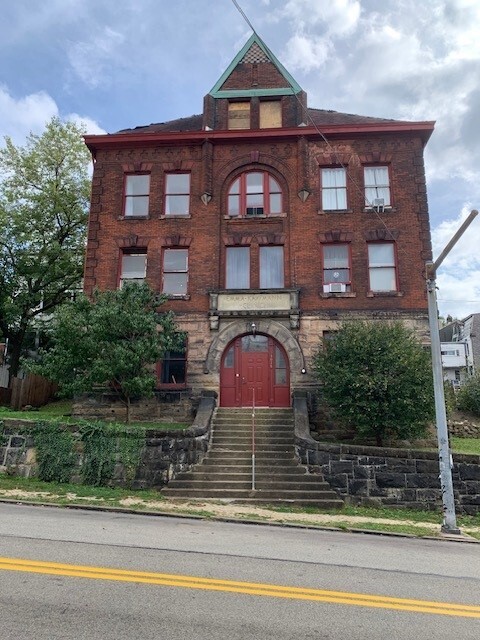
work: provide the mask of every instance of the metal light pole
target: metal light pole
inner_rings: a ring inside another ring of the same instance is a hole
[[[473,210],[457,231],[435,262],[428,262],[426,266],[427,289],[429,324],[430,330],[436,418],[439,459],[440,477],[444,515],[444,521],[441,530],[446,533],[456,534],[460,533],[456,520],[452,473],[452,460],[449,445],[443,381],[443,376],[440,339],[438,325],[438,313],[436,293],[436,271],[461,236],[473,220],[478,214],[478,210]]]

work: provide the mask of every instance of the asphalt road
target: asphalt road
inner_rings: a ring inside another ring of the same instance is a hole
[[[95,512],[0,504],[0,637],[4,640],[30,638],[41,640],[158,638],[208,640],[365,639],[433,639],[477,640],[480,636],[480,545],[274,527]]]

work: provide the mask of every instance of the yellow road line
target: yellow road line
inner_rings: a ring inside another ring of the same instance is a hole
[[[239,593],[250,595],[332,603],[443,615],[476,618],[480,618],[480,606],[458,604],[390,597],[375,595],[286,586],[262,583],[255,583],[180,575],[134,571],[128,570],[37,561],[0,557],[0,570],[13,571],[94,579],[149,584],[215,591]]]

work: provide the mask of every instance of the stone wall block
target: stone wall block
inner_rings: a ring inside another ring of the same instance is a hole
[[[406,487],[406,481],[405,474],[401,473],[380,472],[376,474],[376,480],[378,487],[383,487],[387,488],[394,487]]]
[[[416,473],[418,474],[410,474],[407,476],[406,485],[407,487],[418,488],[435,488],[435,489],[440,487],[440,481],[438,475],[424,474]]]
[[[458,471],[459,477],[463,480],[480,480],[480,465],[466,464],[462,463],[454,466],[455,470]]]

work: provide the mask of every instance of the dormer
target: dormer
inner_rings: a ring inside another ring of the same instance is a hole
[[[297,83],[258,36],[253,34],[204,99],[204,117],[203,128],[214,130],[250,130],[298,127],[303,121],[306,108],[306,95]]]

